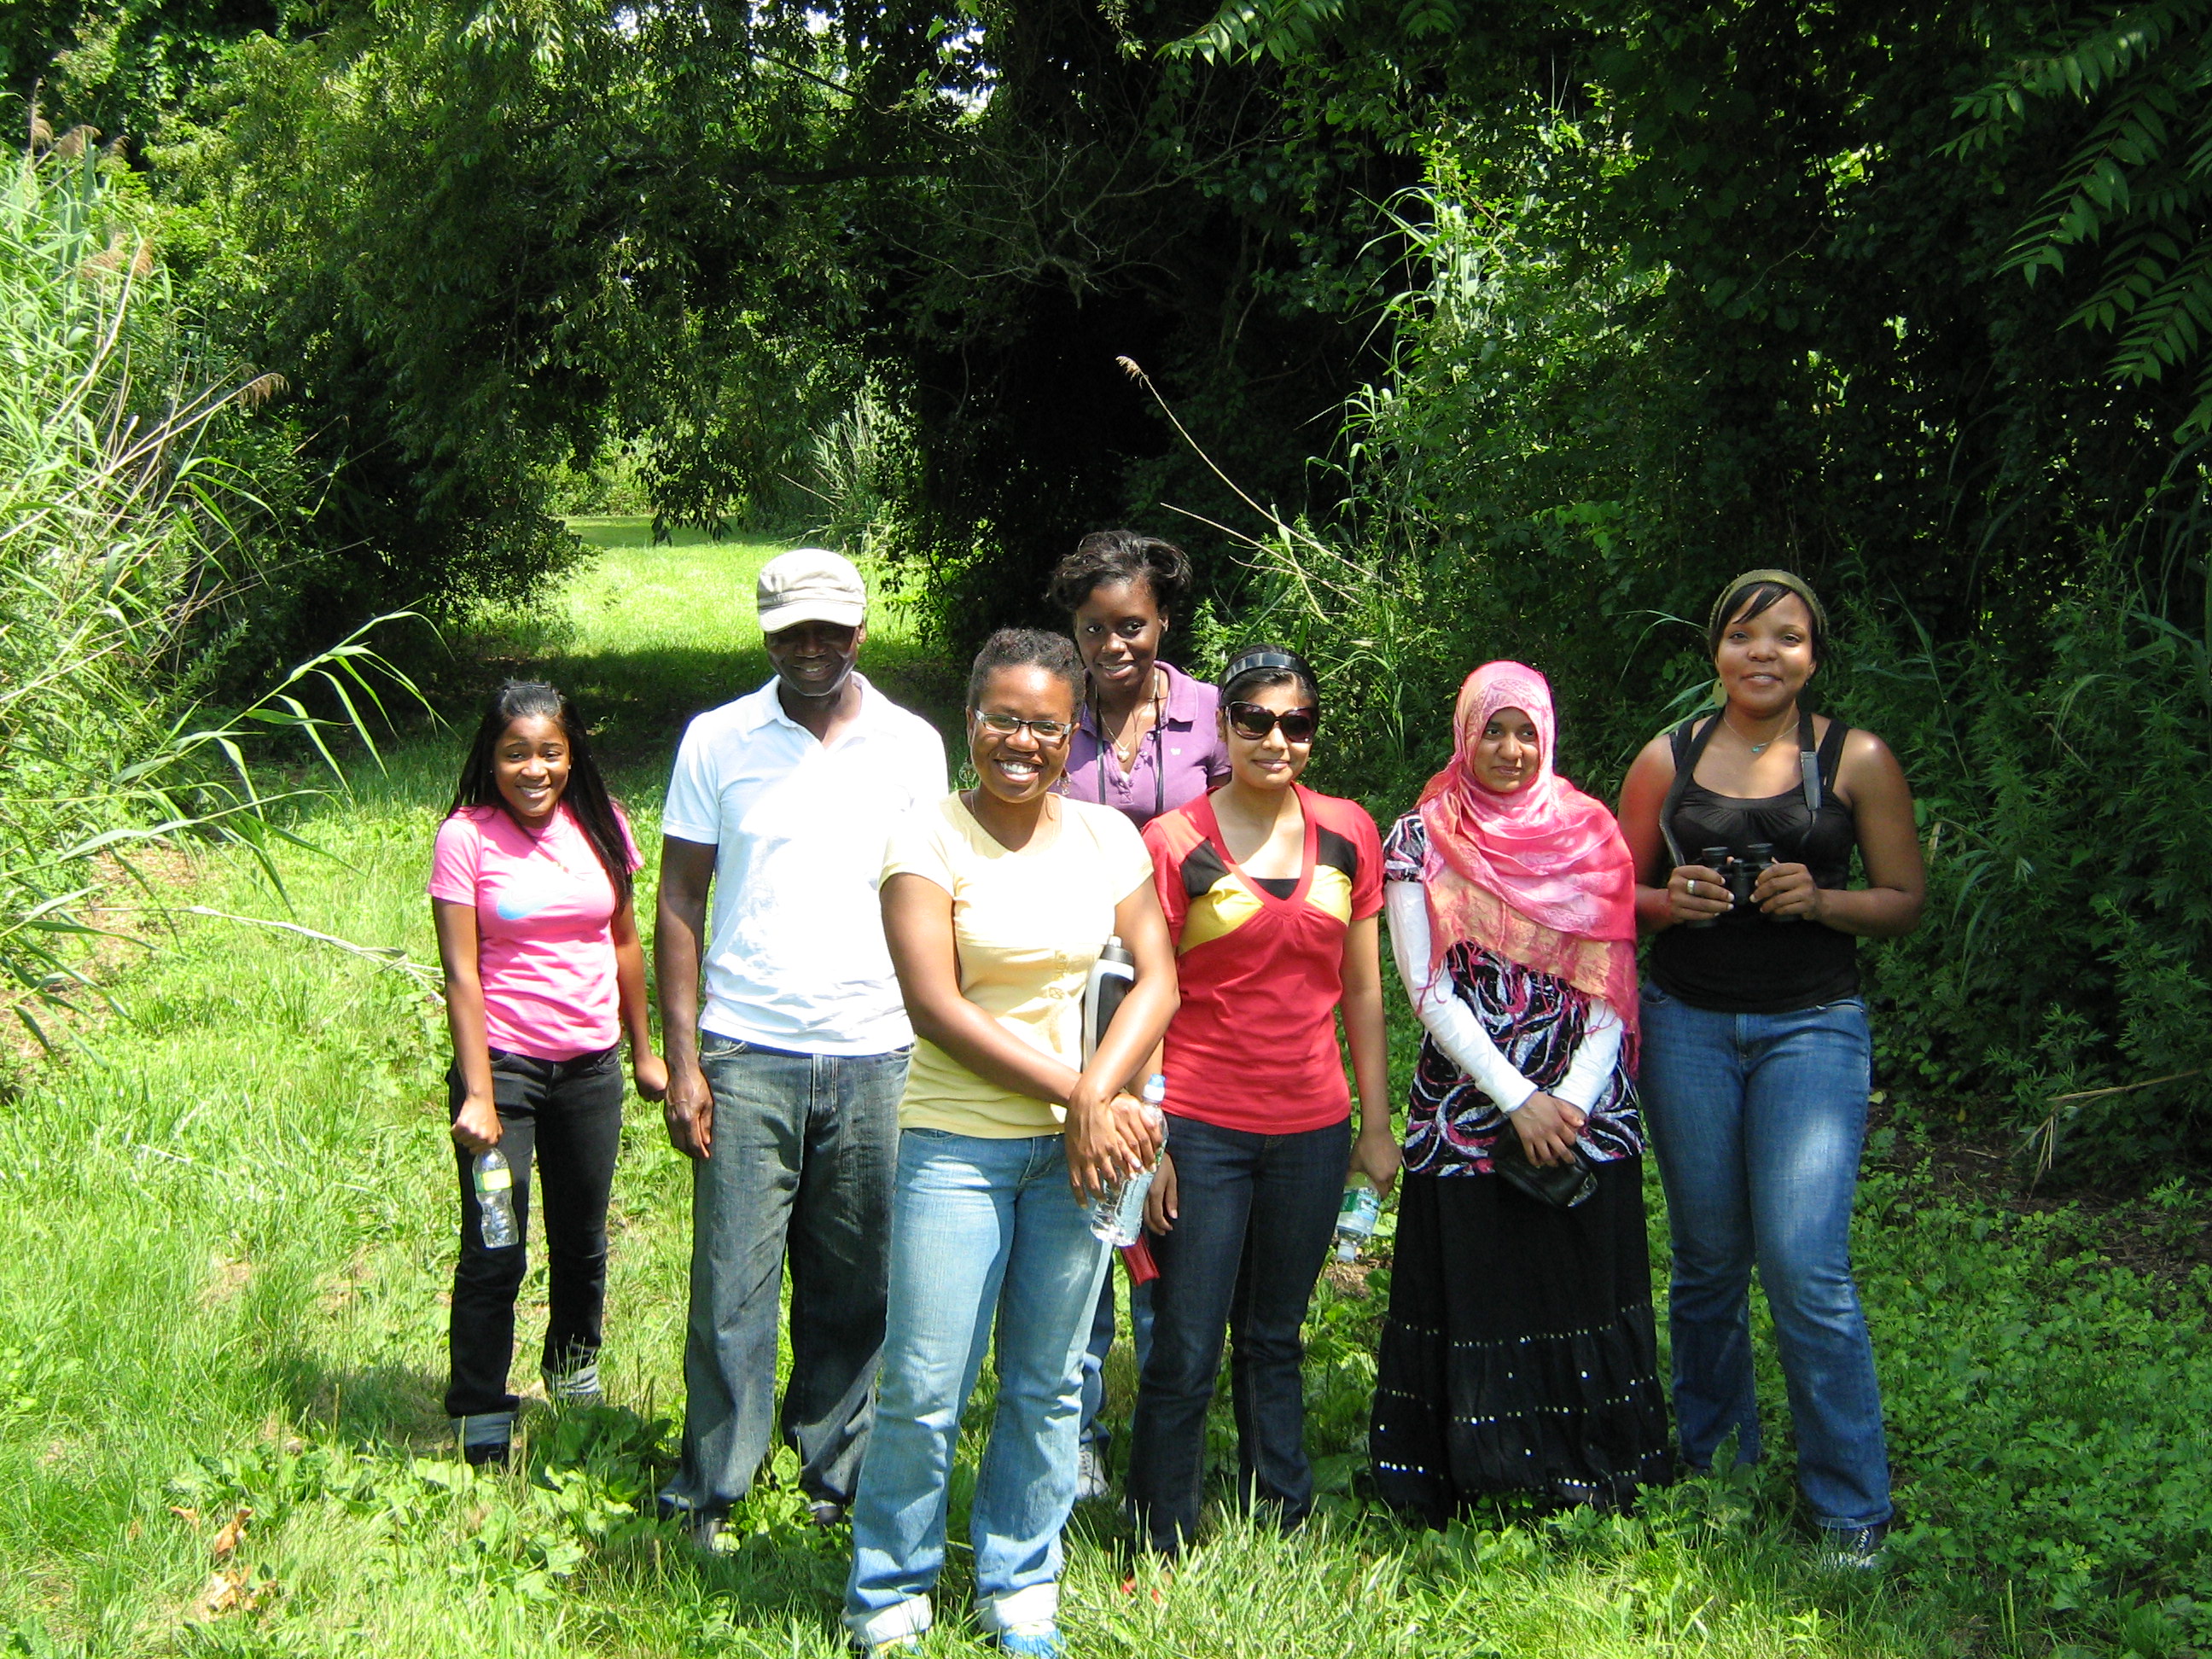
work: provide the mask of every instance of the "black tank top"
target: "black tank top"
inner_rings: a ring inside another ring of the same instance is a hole
[[[1857,994],[1859,985],[1856,938],[1809,920],[1775,921],[1753,907],[1739,906],[1707,927],[1671,926],[1655,937],[1648,959],[1648,975],[1662,989],[1687,1004],[1717,1012],[1756,1013],[1790,1012]],[[1720,795],[1694,781],[1693,770],[1712,727],[1692,734],[1690,721],[1675,729],[1672,746],[1681,787],[1674,792],[1669,830],[1685,862],[1699,863],[1703,848],[1725,845],[1740,854],[1753,842],[1770,843],[1776,862],[1804,863],[1820,888],[1847,887],[1856,831],[1851,811],[1836,799],[1834,783],[1847,725],[1835,719],[1817,750],[1820,805],[1810,812],[1802,789],[1768,798],[1746,799]]]

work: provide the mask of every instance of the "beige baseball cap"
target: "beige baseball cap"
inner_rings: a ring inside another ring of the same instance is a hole
[[[850,562],[836,552],[817,548],[803,548],[781,554],[764,565],[757,579],[757,599],[759,623],[764,633],[775,633],[802,623],[812,621],[856,628],[865,622],[867,596],[860,574]]]

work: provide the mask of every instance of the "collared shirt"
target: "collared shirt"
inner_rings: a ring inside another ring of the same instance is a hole
[[[948,787],[943,739],[927,721],[891,702],[857,673],[862,699],[858,717],[827,746],[782,710],[775,678],[753,693],[696,717],[685,732],[675,763],[661,826],[665,836],[717,848],[712,921],[705,958],[702,1029],[716,1035],[794,1052],[831,1054],[886,1054],[913,1041],[884,938],[877,892],[890,829],[915,809],[942,799]]]
[[[1101,733],[1091,700],[1085,698],[1073,733],[1061,789],[1069,797],[1115,807],[1139,828],[1160,814],[1194,799],[1229,777],[1230,763],[1216,719],[1218,703],[1217,689],[1163,662],[1156,665],[1167,686],[1160,718],[1141,740],[1128,770],[1124,773],[1109,742]]]

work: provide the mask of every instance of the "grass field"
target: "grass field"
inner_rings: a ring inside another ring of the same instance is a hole
[[[474,1474],[453,1460],[439,1406],[454,1224],[438,1006],[420,977],[290,935],[187,919],[113,975],[128,1012],[64,1060],[33,1068],[0,1115],[0,1202],[11,1219],[0,1288],[0,1651],[25,1654],[831,1655],[846,1539],[802,1525],[793,1495],[768,1482],[749,1504],[735,1555],[703,1560],[649,1513],[678,1413],[689,1178],[650,1109],[631,1110],[615,1200],[605,1408],[563,1419],[534,1410],[517,1468]],[[2082,1217],[2016,1218],[1916,1187],[1910,1146],[1887,1146],[1868,1188],[1860,1249],[1910,1525],[1887,1577],[1821,1573],[1791,1512],[1787,1462],[1656,1495],[1638,1516],[1493,1522],[1421,1535],[1366,1510],[1355,1493],[1375,1303],[1327,1291],[1312,1322],[1313,1436],[1332,1494],[1318,1522],[1287,1540],[1226,1523],[1177,1573],[1124,1592],[1124,1534],[1103,1510],[1077,1517],[1064,1621],[1077,1655],[1785,1656],[2038,1655],[2066,1646],[2178,1654],[2202,1636],[2189,1589],[2207,1552],[2205,1281],[2149,1279],[2104,1261]],[[606,550],[542,611],[459,641],[455,686],[535,664],[569,687],[599,720],[601,751],[650,847],[665,768],[685,716],[757,684],[767,671],[750,627],[750,576],[766,550],[738,544],[646,546],[634,523],[580,525]],[[329,855],[287,859],[289,906],[238,860],[207,854],[179,876],[197,902],[434,959],[422,886],[435,815],[456,774],[460,732],[413,736],[305,826]],[[866,666],[896,695],[945,716],[959,682],[881,616]],[[963,1622],[965,1550],[956,1547],[932,1654],[983,1651]],[[531,1377],[544,1280],[527,1285],[518,1377]]]

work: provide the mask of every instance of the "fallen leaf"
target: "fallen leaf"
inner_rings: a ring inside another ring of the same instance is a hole
[[[170,1505],[171,1512],[178,1516],[188,1525],[196,1528],[199,1526],[201,1518],[198,1510],[192,1508]]]
[[[213,1554],[219,1560],[231,1555],[243,1540],[246,1523],[253,1512],[249,1509],[241,1507],[233,1518],[217,1532],[212,1544]]]
[[[250,1611],[258,1598],[249,1569],[240,1565],[226,1570],[218,1570],[212,1574],[198,1601],[198,1611],[204,1617],[213,1619],[234,1611]]]

